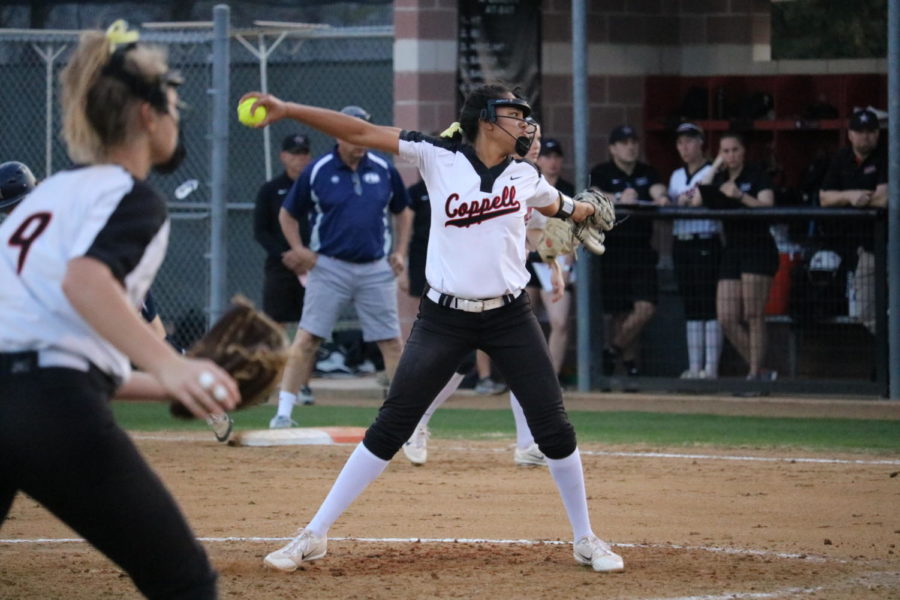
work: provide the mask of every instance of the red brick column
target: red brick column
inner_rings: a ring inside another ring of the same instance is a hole
[[[394,8],[395,45],[394,50],[394,124],[400,128],[428,132],[443,130],[456,119],[456,77],[458,12],[456,0],[396,0]],[[415,170],[398,162],[398,168],[408,184],[414,183],[418,177]]]

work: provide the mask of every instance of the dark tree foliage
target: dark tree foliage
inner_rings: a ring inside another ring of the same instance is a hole
[[[788,2],[772,3],[772,59],[879,58],[887,55],[887,0],[797,0]]]

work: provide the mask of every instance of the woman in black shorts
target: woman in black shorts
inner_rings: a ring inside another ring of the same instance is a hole
[[[778,251],[765,220],[725,220],[724,227],[726,243],[723,251],[716,297],[717,317],[727,337],[749,366],[747,380],[770,380],[776,378],[776,373],[762,368],[767,341],[764,311],[773,277],[778,267]],[[714,208],[752,208],[773,206],[774,198],[771,182],[763,169],[745,163],[746,148],[742,135],[730,131],[721,137],[718,156],[701,187],[702,204]]]
[[[85,33],[61,76],[63,131],[69,155],[79,167],[56,173],[37,186],[0,227],[0,455],[0,523],[6,518],[17,491],[30,495],[124,570],[145,597],[163,599],[215,599],[216,575],[175,501],[115,420],[108,404],[111,395],[180,400],[195,416],[221,415],[236,404],[239,394],[232,378],[211,362],[185,358],[163,340],[140,316],[140,306],[165,255],[169,229],[165,199],[145,182],[152,167],[167,173],[181,161],[177,87],[181,78],[169,71],[162,50],[135,43],[119,22],[105,35],[99,31]],[[132,362],[144,372],[132,373]]]

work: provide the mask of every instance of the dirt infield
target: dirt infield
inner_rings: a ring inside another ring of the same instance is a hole
[[[221,598],[610,598],[637,599],[814,598],[866,600],[900,598],[900,456],[788,454],[754,451],[613,447],[592,444],[582,447],[594,527],[625,557],[626,573],[599,575],[572,560],[568,524],[548,472],[543,468],[515,468],[509,439],[478,443],[435,440],[427,466],[415,469],[400,456],[333,527],[328,557],[289,575],[263,570],[261,559],[310,518],[352,448],[348,446],[238,448],[219,445],[204,435],[146,435],[135,436],[141,449],[174,492],[219,571]],[[138,597],[128,578],[84,542],[35,541],[75,537],[29,498],[19,496],[0,534],[0,599],[61,598],[77,600]]]

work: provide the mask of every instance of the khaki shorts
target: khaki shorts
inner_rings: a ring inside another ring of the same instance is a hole
[[[397,287],[396,280],[386,258],[366,263],[353,263],[319,255],[315,267],[309,272],[302,315],[299,327],[313,335],[325,339],[330,337],[341,311],[347,303],[352,303],[357,313],[364,341],[373,342],[399,338],[400,332],[397,303]]]

